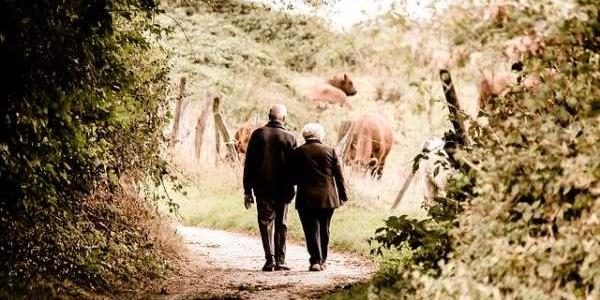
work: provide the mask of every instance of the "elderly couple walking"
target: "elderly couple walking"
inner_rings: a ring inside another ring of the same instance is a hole
[[[287,110],[285,106],[278,104],[271,108],[269,114],[269,122],[263,127],[257,129],[252,133],[248,146],[245,160],[243,182],[245,195],[244,200],[246,208],[250,208],[256,196],[258,223],[266,260],[262,271],[285,270],[290,269],[285,262],[288,205],[296,195],[296,206],[301,222],[305,237],[307,249],[310,256],[310,271],[320,271],[326,268],[326,264],[330,233],[329,228],[334,210],[347,201],[344,180],[338,159],[334,149],[322,143],[324,136],[324,129],[318,123],[308,123],[301,132],[306,143],[298,147],[294,136],[286,130],[284,126]]]

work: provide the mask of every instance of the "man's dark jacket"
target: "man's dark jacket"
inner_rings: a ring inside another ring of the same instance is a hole
[[[284,128],[282,123],[277,121],[269,121],[266,126],[256,129],[252,134],[248,146],[245,160],[243,184],[245,195],[251,195],[253,190],[255,196],[259,199],[274,202],[282,202],[290,203],[294,196],[294,190],[291,175],[291,162],[293,150],[297,146],[295,137]]]
[[[311,209],[336,208],[340,206],[341,202],[347,201],[347,197],[344,180],[339,161],[334,149],[323,144],[317,140],[309,140],[303,145],[295,149],[294,154],[294,181],[297,185],[296,206],[297,210],[306,208]]]

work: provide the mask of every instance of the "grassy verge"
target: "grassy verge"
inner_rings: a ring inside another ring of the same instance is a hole
[[[186,186],[186,196],[179,193],[169,193],[174,201],[180,205],[181,222],[185,225],[192,226],[198,226],[257,234],[256,207],[246,210],[243,205],[243,194],[241,188],[241,168],[220,166],[218,170],[204,170],[191,177]],[[349,202],[335,212],[332,223],[332,247],[337,250],[368,256],[370,249],[367,239],[372,236],[375,230],[383,225],[383,220],[392,214],[418,214],[418,211],[396,210],[392,212],[388,201],[381,200],[381,194],[373,197],[369,196],[373,186],[385,186],[386,182],[375,182],[366,178],[361,178],[350,172],[347,180],[351,190]],[[302,242],[304,238],[298,215],[292,204],[288,216],[288,236],[293,240]]]

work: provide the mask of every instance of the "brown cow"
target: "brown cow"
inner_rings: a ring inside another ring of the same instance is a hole
[[[483,72],[483,77],[479,84],[479,91],[480,93],[478,101],[478,111],[483,110],[487,111],[491,110],[493,99],[504,95],[510,91],[511,89],[517,82],[518,75],[512,72]]]
[[[309,95],[310,99],[321,104],[330,104],[350,107],[347,97],[355,95],[357,93],[350,75],[343,73],[334,76],[325,82],[317,84],[311,91]]]
[[[393,143],[393,133],[391,128],[387,121],[380,115],[373,113],[368,113],[363,115],[351,123],[348,134],[348,149],[346,155],[342,158],[346,164],[362,167],[369,170],[373,177],[381,178],[385,162]]]
[[[483,77],[479,84],[479,89],[480,95],[478,101],[478,111],[482,110],[482,109],[488,112],[492,109],[494,99],[504,95],[510,91],[515,86],[519,84],[524,90],[536,90],[541,83],[540,76],[534,73],[524,74],[521,72],[483,72]]]
[[[248,121],[239,127],[236,131],[234,136],[235,142],[235,148],[239,154],[245,155],[247,150],[248,145],[252,132],[259,127],[266,124],[263,122],[252,122]]]

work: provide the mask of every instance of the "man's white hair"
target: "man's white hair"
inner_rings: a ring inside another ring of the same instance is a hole
[[[276,120],[283,121],[285,118],[287,114],[287,109],[285,105],[281,104],[275,104],[270,108],[269,115],[269,119],[272,120]]]
[[[302,131],[302,135],[305,140],[315,139],[322,140],[323,140],[325,136],[325,132],[322,126],[318,123],[308,123],[303,127]]]

